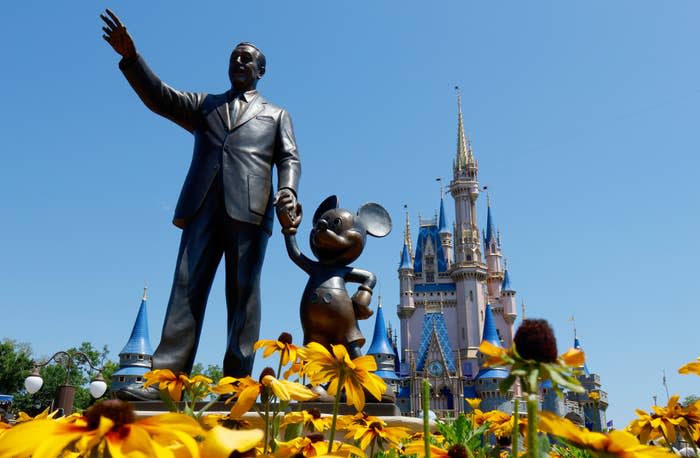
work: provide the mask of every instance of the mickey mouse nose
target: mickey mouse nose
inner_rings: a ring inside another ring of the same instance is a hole
[[[329,225],[327,220],[325,219],[319,219],[317,223],[317,226],[319,230],[325,230],[327,229]]]

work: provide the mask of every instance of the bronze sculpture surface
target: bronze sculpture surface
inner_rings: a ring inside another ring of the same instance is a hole
[[[355,214],[345,209],[339,208],[336,196],[330,196],[321,203],[313,217],[313,228],[310,234],[310,246],[318,261],[310,259],[300,252],[296,239],[297,228],[301,220],[301,207],[291,214],[282,207],[278,208],[278,216],[283,229],[288,256],[310,276],[301,299],[300,312],[305,344],[314,341],[329,347],[332,343],[346,345],[351,358],[361,357],[361,347],[366,342],[357,325],[357,319],[368,319],[373,313],[369,307],[376,278],[372,272],[348,266],[360,256],[364,248],[367,234],[377,237],[385,237],[391,230],[391,220],[387,210],[375,203],[364,204]],[[351,297],[346,290],[346,281],[361,284]]]
[[[274,202],[279,201],[279,210],[293,217],[296,206],[296,191],[300,175],[300,163],[290,116],[285,110],[270,103],[259,94],[256,87],[265,72],[266,60],[261,51],[252,43],[239,43],[232,52],[229,63],[230,89],[220,94],[195,93],[175,90],[161,81],[137,52],[133,40],[117,16],[108,9],[101,17],[105,24],[103,37],[122,58],[119,67],[134,90],[148,108],[181,126],[194,135],[193,158],[176,207],[173,223],[183,229],[172,288],[164,322],[161,340],[153,356],[153,369],[168,368],[174,371],[190,372],[198,345],[208,296],[220,258],[225,257],[228,338],[223,368],[224,375],[240,377],[251,374],[254,359],[253,344],[258,338],[260,323],[260,274],[268,239],[272,229]],[[157,399],[157,392],[130,387],[121,395],[137,399]],[[272,193],[272,166],[277,168],[277,194]]]

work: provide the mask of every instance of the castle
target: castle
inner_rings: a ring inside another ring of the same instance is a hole
[[[439,416],[455,415],[466,410],[464,398],[481,398],[480,410],[513,411],[513,397],[521,395],[517,386],[505,395],[499,392],[498,385],[508,374],[507,370],[499,368],[485,368],[478,349],[483,339],[507,349],[512,346],[517,315],[516,292],[512,286],[504,260],[500,232],[496,230],[488,197],[485,230],[480,233],[477,218],[477,200],[482,190],[478,180],[478,163],[465,132],[461,108],[461,97],[458,92],[457,146],[452,178],[448,188],[455,204],[455,222],[450,230],[441,191],[438,215],[432,219],[419,219],[419,229],[414,252],[412,242],[409,216],[407,210],[403,244],[398,270],[400,297],[397,312],[400,322],[400,351],[393,330],[386,330],[381,303],[378,308],[373,341],[367,353],[375,356],[381,376],[396,389],[398,406],[404,414],[415,415],[420,409],[420,380],[427,378],[432,386],[430,407]],[[601,430],[606,424],[607,395],[601,388],[599,376],[589,372],[586,365],[579,379],[588,392],[581,394],[569,393],[559,399],[548,384],[542,384],[541,391],[542,407],[594,429]],[[600,392],[600,400],[594,403],[587,397],[590,391]],[[576,338],[574,346],[581,347]]]

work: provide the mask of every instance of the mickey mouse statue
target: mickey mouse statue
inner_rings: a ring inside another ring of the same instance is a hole
[[[298,203],[295,212],[284,211],[284,202],[278,202],[277,213],[284,234],[288,256],[310,276],[301,299],[300,312],[305,344],[317,342],[329,348],[331,344],[344,344],[351,358],[361,357],[361,347],[366,342],[358,327],[357,320],[368,319],[373,313],[369,307],[376,278],[375,274],[348,265],[359,257],[364,248],[367,234],[376,237],[384,237],[391,231],[392,223],[388,213],[380,204],[370,203],[362,205],[356,213],[338,207],[337,196],[330,196],[321,203],[313,217],[313,228],[310,234],[310,246],[318,261],[310,259],[300,252],[296,239],[296,233],[302,217],[301,207]],[[346,282],[361,283],[356,292],[350,297],[346,289]]]

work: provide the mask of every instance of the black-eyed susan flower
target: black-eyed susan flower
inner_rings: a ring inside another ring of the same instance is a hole
[[[675,395],[670,398],[666,407],[652,406],[654,412],[650,414],[641,410],[637,410],[638,418],[634,420],[628,425],[627,430],[638,437],[642,443],[662,437],[669,443],[675,442],[677,429],[687,438],[691,438],[696,441],[699,436],[698,429],[700,426],[700,411],[698,403],[690,405],[686,408],[678,403],[679,396]]]
[[[177,457],[200,457],[196,437],[203,433],[197,421],[183,414],[172,413],[136,420],[130,404],[117,400],[108,400],[93,405],[84,416],[71,416],[56,420],[47,418],[25,422],[7,431],[0,442],[0,457],[17,457],[50,458],[78,453],[82,456],[90,456],[94,453],[102,456],[108,454],[113,457],[123,457],[134,456],[138,452],[143,456],[175,457],[177,451]]]
[[[313,409],[304,410],[296,412],[290,412],[284,415],[281,421],[280,427],[295,424],[300,424],[302,427],[315,432],[322,432],[330,428],[331,417],[323,417],[318,409],[311,408]]]
[[[274,371],[270,368],[266,368],[262,372],[258,382],[252,382],[250,378],[245,379],[244,385],[241,391],[239,392],[234,405],[231,410],[230,415],[235,418],[250,410],[259,395],[263,394],[274,395],[279,401],[288,401],[292,400],[301,401],[308,401],[318,396],[303,385],[285,380],[279,380],[274,377]]]
[[[612,431],[608,434],[590,431],[584,428],[579,427],[569,420],[557,416],[550,412],[542,411],[540,415],[538,429],[563,439],[578,447],[586,449],[601,457],[644,458],[668,458],[676,456],[663,448],[641,444],[633,435],[626,431],[618,430]]]
[[[144,374],[145,381],[144,385],[145,389],[152,385],[158,384],[158,389],[162,391],[166,389],[169,396],[173,401],[178,402],[182,399],[182,394],[183,390],[190,382],[187,374],[183,373],[176,374],[169,369],[157,369]]]
[[[331,443],[325,439],[321,433],[313,433],[302,437],[295,438],[286,442],[281,442],[277,441],[277,449],[275,453],[275,457],[283,458],[294,457],[321,457],[331,453],[326,451],[332,447],[332,456],[356,456],[364,458],[365,456],[364,452],[358,448],[352,445],[337,441]]]
[[[263,357],[266,358],[276,352],[280,352],[280,367],[285,366],[290,362],[294,363],[297,358],[297,353],[298,347],[293,344],[291,334],[284,332],[279,335],[278,340],[260,340],[255,343],[253,348],[256,352],[259,348],[264,348]]]
[[[351,439],[359,444],[360,449],[365,450],[371,446],[372,453],[369,454],[373,457],[375,448],[381,450],[387,450],[391,448],[397,449],[402,441],[406,439],[411,435],[407,428],[396,426],[390,427],[383,421],[378,419],[368,424],[360,424],[356,423],[345,428],[348,432],[345,436],[346,439]]]
[[[354,405],[359,412],[364,408],[365,400],[364,388],[379,401],[386,388],[385,382],[378,376],[372,373],[377,368],[375,359],[369,355],[361,356],[351,360],[344,345],[332,345],[332,354],[323,345],[313,342],[299,350],[300,355],[306,363],[305,372],[313,385],[320,385],[330,381],[327,391],[330,395],[336,395],[343,389],[346,395],[347,405]]]

